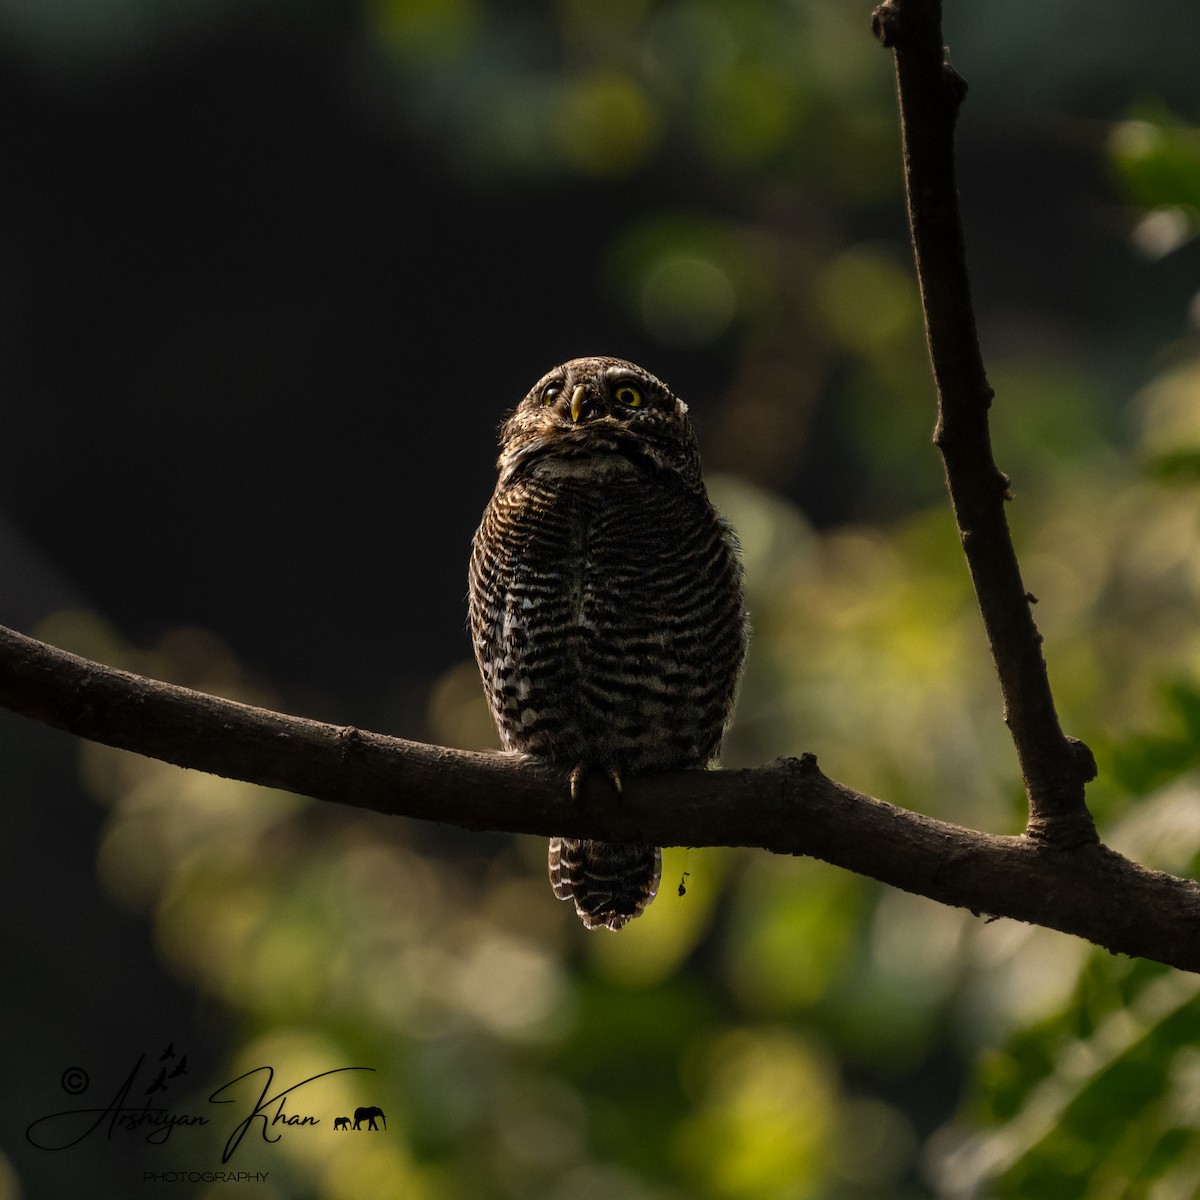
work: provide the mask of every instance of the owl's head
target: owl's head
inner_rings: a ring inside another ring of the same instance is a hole
[[[633,469],[670,472],[681,477],[688,486],[701,488],[699,457],[685,404],[659,379],[633,363],[611,357],[589,357],[570,360],[546,373],[518,405],[502,427],[499,466],[502,485],[527,472],[538,471],[578,475]]]

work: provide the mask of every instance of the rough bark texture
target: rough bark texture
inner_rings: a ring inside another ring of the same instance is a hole
[[[744,771],[680,772],[630,780],[619,800],[599,780],[590,780],[579,805],[571,801],[565,779],[504,755],[450,750],[272,712],[115,670],[0,628],[0,706],[76,735],[186,767],[394,815],[444,822],[469,829],[677,844],[747,846],[787,854],[812,856],[944,903],[1077,934],[1107,948],[1200,972],[1200,884],[1143,868],[1099,845],[1062,851],[1029,837],[988,835],[896,807],[838,784],[822,774],[811,754]]]

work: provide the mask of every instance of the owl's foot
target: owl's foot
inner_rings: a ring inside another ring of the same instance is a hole
[[[575,766],[569,777],[570,793],[573,801],[578,802],[583,781],[591,768],[590,764],[580,763]],[[604,770],[618,795],[622,794],[623,788],[619,772],[615,767],[607,766]]]

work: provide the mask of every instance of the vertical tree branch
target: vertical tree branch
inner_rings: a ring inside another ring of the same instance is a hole
[[[1061,732],[1029,595],[1024,588],[1005,513],[1009,480],[997,469],[991,449],[988,413],[992,398],[981,356],[969,286],[955,172],[954,128],[967,87],[946,60],[942,41],[940,0],[887,0],[873,11],[873,29],[883,44],[895,53],[909,219],[939,409],[934,440],[942,453],[951,500],[1003,695],[1005,719],[1014,740],[1029,803],[1028,835],[1063,848],[1098,840],[1084,796],[1085,785],[1096,773],[1088,747]]]

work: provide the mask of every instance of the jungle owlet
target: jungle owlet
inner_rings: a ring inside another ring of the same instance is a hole
[[[547,373],[502,425],[498,484],[475,536],[469,574],[470,628],[487,698],[504,746],[570,772],[572,792],[590,769],[605,773],[619,791],[622,778],[649,771],[714,766],[731,710],[748,639],[737,538],[709,503],[686,407],[661,381],[631,363],[605,357],[573,359]],[[617,929],[644,910],[658,891],[661,857],[656,846],[554,838],[549,847],[550,882],[559,899],[572,899],[585,927]]]

